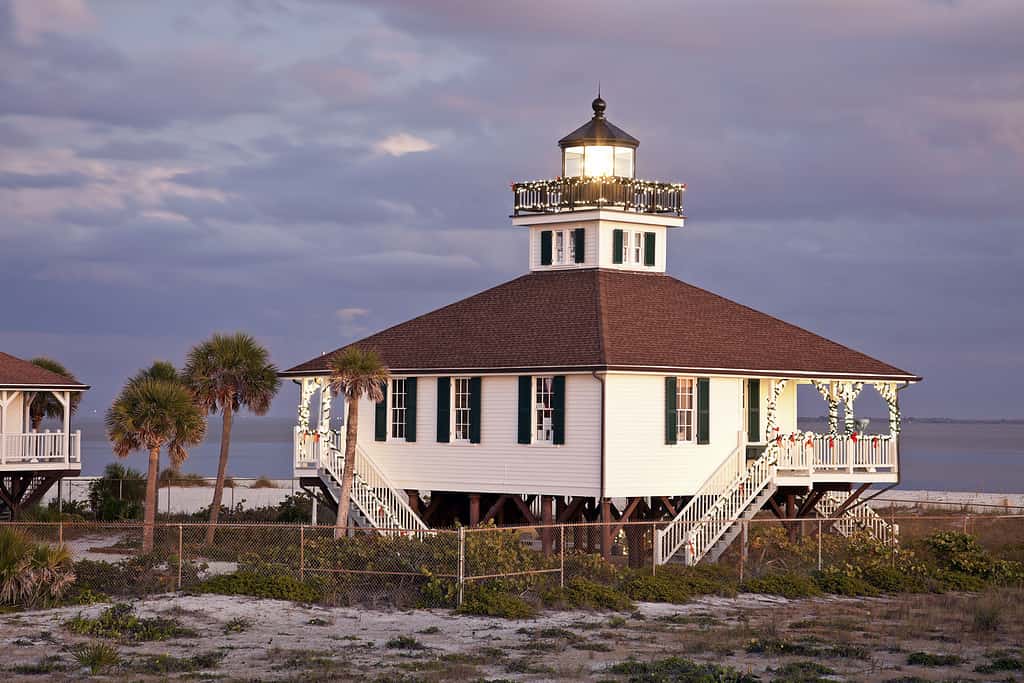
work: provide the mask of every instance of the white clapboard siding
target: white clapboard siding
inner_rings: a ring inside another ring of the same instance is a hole
[[[530,270],[553,270],[591,268],[595,267],[598,262],[598,229],[596,220],[587,222],[574,222],[530,227],[530,245],[529,250]],[[584,228],[585,235],[584,263],[577,263],[546,265],[541,265],[541,232],[547,230],[567,230],[571,234],[576,228]]]
[[[600,228],[598,263],[601,268],[628,270],[637,270],[655,272],[665,272],[666,266],[666,243],[667,228],[663,225],[652,225],[630,222],[601,221]],[[635,231],[655,233],[655,266],[645,266],[632,263],[614,264],[613,247],[613,234],[615,229],[621,229],[630,234]]]
[[[739,430],[743,429],[741,378],[713,377],[710,381],[710,443],[704,446],[692,443],[665,445],[665,375],[612,373],[608,375],[606,465],[606,495],[614,497],[662,495],[692,495],[703,482],[736,447]]]
[[[23,424],[24,402],[24,393],[20,391],[15,391],[11,390],[7,392],[8,401],[4,410],[2,430],[0,428],[1,433],[16,434],[28,431],[27,425]]]
[[[436,443],[436,376],[419,376],[417,395],[417,441],[413,443],[374,441],[374,405],[364,400],[360,407],[359,443],[398,488],[421,490],[599,496],[600,476],[600,383],[589,374],[567,374],[566,387],[566,444],[558,446],[517,444],[517,376],[483,376],[481,439],[480,444]]]

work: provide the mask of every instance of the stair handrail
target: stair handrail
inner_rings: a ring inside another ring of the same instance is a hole
[[[877,540],[885,544],[898,544],[897,529],[868,505],[862,503],[850,507],[843,512],[840,518],[836,520],[835,524],[845,521],[852,522],[868,532]],[[827,518],[833,518],[835,512],[845,502],[846,498],[843,494],[834,492],[827,492],[819,501],[815,508]],[[839,527],[842,532],[843,527]]]
[[[429,530],[427,524],[412,510],[407,501],[383,471],[358,443],[356,449],[355,469],[366,486],[373,490],[380,501],[391,514],[395,522],[394,527],[403,530]]]
[[[691,499],[664,529],[656,530],[657,564],[663,564],[685,544],[693,541],[691,534],[705,518],[713,513],[730,491],[738,490],[749,474],[751,468],[746,466],[746,434],[740,430],[737,437],[737,446],[706,480]],[[770,454],[770,447],[755,463],[765,460]]]

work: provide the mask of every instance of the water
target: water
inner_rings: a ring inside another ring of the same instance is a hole
[[[907,422],[903,424],[900,489],[913,489],[1015,493],[1024,492],[1024,423]],[[238,418],[234,425],[229,473],[237,477],[253,477],[290,478],[293,418],[263,417],[259,418]],[[117,460],[105,439],[102,422],[82,420],[75,425],[83,431],[83,475],[100,474],[107,463]],[[215,477],[219,452],[220,423],[214,422],[211,426],[205,442],[192,450],[182,470]],[[147,462],[145,453],[128,456],[125,463],[137,469],[145,470]],[[801,419],[801,429],[823,431],[823,421]]]

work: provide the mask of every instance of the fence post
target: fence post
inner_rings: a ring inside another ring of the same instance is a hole
[[[963,519],[963,534],[967,535],[968,533],[968,522],[970,515],[966,513]]]
[[[178,590],[180,591],[182,587],[182,568],[184,559],[183,554],[183,525],[179,523],[178,528]]]
[[[818,551],[817,565],[818,571],[822,571],[822,521],[819,517],[818,521],[817,544],[817,553]]]
[[[560,527],[560,540],[559,544],[560,552],[560,587],[564,589],[565,581],[565,577],[564,573],[565,569],[565,534],[564,523]]]
[[[457,605],[462,606],[464,595],[465,567],[465,527],[460,526],[458,530],[458,566],[457,570],[458,590],[458,598]]]
[[[304,539],[305,525],[300,525],[300,570],[300,580],[304,580]]]

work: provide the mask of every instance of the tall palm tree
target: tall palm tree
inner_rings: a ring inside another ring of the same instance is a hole
[[[29,408],[31,427],[32,431],[38,431],[44,418],[57,418],[62,417],[64,407],[51,392],[40,392],[34,398]],[[36,357],[29,362],[48,371],[67,377],[71,382],[77,382],[76,378],[59,362],[53,359],[45,357]],[[81,392],[72,392],[70,403],[70,413],[74,414],[76,412],[82,396]]]
[[[177,466],[188,457],[187,448],[200,443],[205,435],[206,423],[201,409],[197,406],[189,389],[179,381],[146,377],[146,370],[129,381],[106,413],[105,421],[108,437],[117,456],[126,457],[133,451],[148,450],[149,461],[144,513],[143,553],[149,553],[153,547],[160,451],[166,445],[172,463]]]
[[[391,376],[389,370],[375,350],[350,347],[329,361],[330,375],[330,388],[335,395],[340,394],[344,395],[348,403],[348,412],[346,428],[345,454],[336,525],[339,533],[347,526],[351,492],[354,473],[354,462],[358,430],[359,402],[364,395],[374,402],[383,400],[383,391]]]
[[[217,334],[196,346],[189,352],[183,375],[184,380],[191,390],[198,405],[209,414],[215,414],[219,407],[222,415],[222,427],[219,463],[213,499],[210,509],[210,525],[207,530],[205,544],[212,545],[221,506],[229,453],[233,415],[244,407],[257,415],[265,415],[280,385],[277,368],[269,361],[269,352],[246,333],[236,333],[231,335]]]

